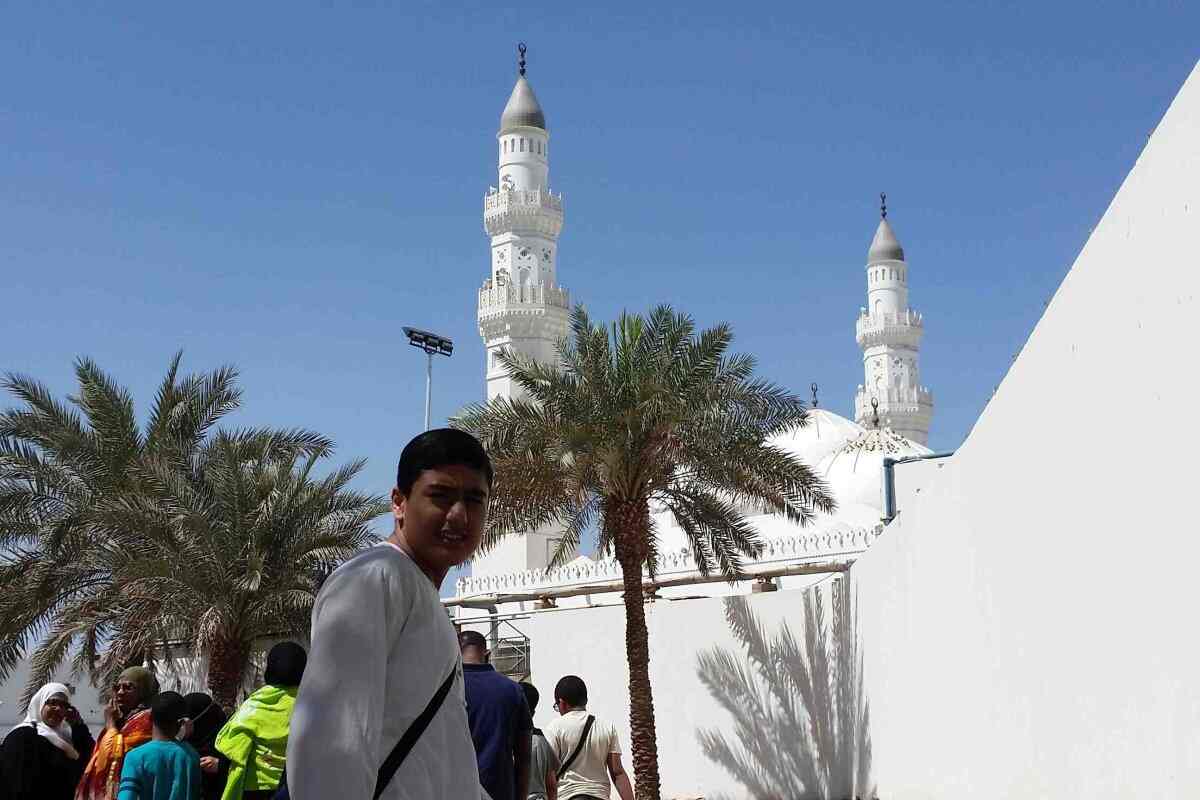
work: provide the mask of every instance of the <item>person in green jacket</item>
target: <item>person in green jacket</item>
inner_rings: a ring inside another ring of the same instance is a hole
[[[247,698],[217,735],[215,747],[229,762],[229,771],[222,800],[269,800],[278,788],[284,774],[290,722],[297,692],[307,660],[305,649],[293,642],[281,642],[269,651],[264,675],[265,685]]]

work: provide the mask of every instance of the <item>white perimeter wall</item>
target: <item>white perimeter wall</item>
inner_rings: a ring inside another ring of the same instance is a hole
[[[1200,524],[1195,520],[1200,479],[1200,362],[1195,351],[1200,302],[1200,74],[1192,73],[968,439],[854,568],[880,797],[888,798],[1070,798],[1200,797],[1200,643],[1195,616],[1200,605]]]
[[[707,727],[730,732],[731,721],[698,678],[698,653],[717,646],[740,658],[746,651],[725,623],[723,597],[657,602],[646,606],[651,649],[651,677],[656,713],[663,798],[712,798],[719,793],[736,798],[750,797],[741,785],[721,767],[705,757],[697,741],[697,732]],[[540,614],[513,623],[531,639],[532,681],[542,697],[534,722],[542,727],[556,715],[552,707],[555,682],[567,673],[581,676],[589,688],[589,710],[613,722],[620,732],[624,766],[633,775],[630,752],[628,672],[624,652],[624,609],[620,606],[573,609]],[[768,634],[777,634],[780,622],[786,618],[797,637],[803,634],[803,591],[781,591],[743,596]]]
[[[29,672],[27,663],[23,661],[17,667],[9,678],[0,687],[0,738],[6,735],[11,727],[23,721],[27,708],[19,699],[25,687]],[[71,676],[69,668],[63,668],[55,675],[54,680],[65,684],[75,689],[71,701],[79,710],[84,721],[95,731],[102,727],[104,723],[103,705],[99,698],[99,692],[90,683],[86,677]]]

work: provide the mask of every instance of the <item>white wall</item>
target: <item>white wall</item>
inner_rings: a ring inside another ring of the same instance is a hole
[[[965,444],[854,568],[873,724],[874,755],[880,795],[887,798],[1200,797],[1200,640],[1194,631],[1200,539],[1195,518],[1200,384],[1193,344],[1200,314],[1200,67],[1192,73]],[[1110,400],[1097,400],[1097,379],[1110,382]]]
[[[751,797],[746,788],[722,767],[702,754],[696,735],[703,729],[714,729],[730,735],[733,731],[732,718],[722,709],[698,675],[698,654],[719,647],[741,660],[746,650],[725,622],[723,597],[671,601],[661,600],[646,606],[651,648],[651,676],[656,713],[663,798]],[[543,697],[534,721],[543,726],[553,718],[553,689],[558,679],[567,674],[578,674],[589,685],[589,710],[615,723],[620,733],[626,769],[632,774],[628,718],[628,673],[624,653],[624,608],[614,606],[605,608],[573,609],[535,615],[512,623],[531,639],[532,681]],[[794,636],[804,639],[803,614],[805,591],[779,591],[741,596],[769,636],[777,635],[782,620],[787,619]],[[815,591],[824,591],[827,604],[833,579],[827,579]],[[796,749],[800,744],[781,740],[782,747]]]
[[[11,727],[23,721],[27,706],[19,701],[29,675],[27,662],[22,661],[11,676],[0,687],[0,738],[6,735]],[[74,690],[71,701],[79,710],[84,720],[94,731],[103,726],[104,721],[103,706],[99,698],[99,692],[90,683],[86,677],[72,677],[68,668],[58,670],[53,680],[67,685]]]

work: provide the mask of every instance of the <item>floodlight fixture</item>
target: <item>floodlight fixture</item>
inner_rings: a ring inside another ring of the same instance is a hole
[[[412,346],[422,350],[427,356],[427,373],[425,415],[425,430],[429,430],[430,424],[432,381],[432,364],[434,355],[452,356],[453,344],[452,340],[435,333],[411,327],[405,326],[403,331]]]
[[[453,344],[452,340],[435,333],[405,326],[403,331],[409,340],[410,345],[418,348],[429,354],[436,354],[450,356],[453,351]]]

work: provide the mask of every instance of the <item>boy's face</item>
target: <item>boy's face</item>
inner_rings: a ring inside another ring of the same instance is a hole
[[[463,465],[446,465],[422,471],[406,497],[396,488],[392,493],[392,510],[397,523],[397,536],[399,543],[438,585],[450,568],[470,558],[479,546],[486,521],[489,489],[482,471]]]

